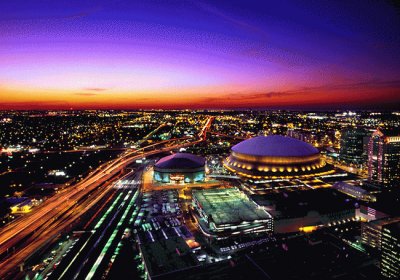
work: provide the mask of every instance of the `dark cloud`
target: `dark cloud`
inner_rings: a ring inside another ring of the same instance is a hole
[[[74,93],[75,95],[84,96],[96,96],[99,94],[93,93],[80,92],[78,93]]]
[[[258,100],[268,98],[280,97],[285,96],[298,94],[298,93],[290,91],[268,91],[266,92],[255,92],[251,93],[247,92],[241,92],[229,94],[224,95],[220,96],[205,97],[201,102],[207,103],[211,103],[216,102],[223,100],[228,100],[233,103],[240,102],[246,100]]]
[[[75,95],[84,96],[96,96],[99,94],[97,93],[103,92],[107,90],[106,88],[90,87],[86,88],[82,88],[83,92],[80,92],[74,93]]]
[[[85,88],[82,90],[87,91],[97,91],[95,92],[105,91],[108,89],[104,88]]]
[[[400,80],[367,80],[363,81],[354,83],[334,84],[328,84],[320,86],[310,87],[302,87],[297,90],[293,90],[293,92],[304,92],[329,90],[333,91],[338,90],[350,90],[373,89],[397,88],[400,90]]]
[[[233,104],[243,104],[260,102],[260,106],[267,99],[274,99],[278,100],[282,97],[292,96],[297,99],[302,96],[304,97],[314,94],[319,104],[323,104],[324,100],[319,100],[318,96],[322,94],[326,96],[334,96],[335,94],[339,94],[343,92],[351,92],[355,95],[359,96],[359,102],[364,102],[375,97],[370,95],[371,91],[376,91],[377,93],[398,91],[400,96],[400,80],[389,80],[385,81],[371,80],[367,80],[363,82],[339,84],[329,84],[311,87],[302,87],[295,89],[284,91],[247,92],[242,92],[230,93],[208,97],[205,97],[199,101],[205,104],[213,104],[228,101]],[[391,102],[396,102],[400,101],[400,97],[399,99],[393,100]],[[304,103],[299,102],[302,104],[293,104],[296,106],[300,106]],[[328,107],[333,104],[329,103],[324,105]],[[342,104],[344,101],[336,101]],[[382,99],[382,105],[384,102]]]

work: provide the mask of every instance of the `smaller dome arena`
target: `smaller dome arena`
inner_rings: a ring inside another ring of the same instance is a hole
[[[154,174],[153,178],[156,182],[181,184],[188,183],[203,182],[205,179],[205,159],[202,157],[188,153],[178,153],[161,158],[154,166]]]

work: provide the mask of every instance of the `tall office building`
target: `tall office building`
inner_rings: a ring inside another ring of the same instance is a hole
[[[363,154],[363,138],[369,134],[368,130],[361,128],[347,128],[342,130],[341,134],[340,143],[340,148],[339,159],[349,164],[362,165],[364,161]]]
[[[382,235],[384,227],[391,224],[400,222],[400,217],[395,217],[397,218],[385,218],[374,220],[369,222],[365,222],[361,224],[361,240],[362,242],[370,247],[380,251],[381,249],[382,239]],[[369,208],[368,208],[369,212],[374,210],[373,209]]]
[[[368,145],[368,176],[370,180],[380,183],[386,186],[390,186],[399,185],[400,175],[400,130],[386,130],[379,128],[371,135]]]
[[[400,222],[396,222],[398,223],[394,223],[387,225],[383,226],[382,234],[381,249],[382,253],[381,258],[381,272],[383,276],[389,278],[396,279],[400,278]]]

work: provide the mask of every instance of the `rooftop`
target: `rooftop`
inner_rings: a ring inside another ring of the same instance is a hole
[[[384,218],[370,221],[368,224],[378,226],[376,227],[381,227],[387,225],[395,223],[398,223],[400,226],[400,217],[386,217],[388,218]]]
[[[293,218],[306,216],[311,211],[315,211],[322,215],[325,214],[340,211],[355,209],[355,200],[342,193],[331,188],[320,188],[306,191],[304,190],[284,191],[277,193],[271,193],[267,195],[252,195],[252,197],[259,205],[269,207],[274,206],[275,210],[267,210],[276,218]]]
[[[387,229],[391,232],[391,236],[392,235],[400,236],[400,221],[396,222],[390,224],[382,226]]]
[[[398,128],[387,128],[379,127],[378,130],[382,132],[385,136],[390,137],[396,136],[400,136],[400,129]]]
[[[259,136],[243,141],[236,145],[232,147],[232,151],[238,153],[259,156],[284,157],[300,157],[309,156],[319,153],[318,149],[307,143],[290,137],[279,135],[272,135],[268,136]]]
[[[168,239],[159,239],[155,242],[149,242],[140,244],[141,250],[151,277],[152,276],[160,275],[189,268],[198,265],[198,261],[197,260],[186,243],[182,238],[176,237],[171,237]]]
[[[238,224],[242,222],[251,222],[257,220],[262,220],[269,219],[271,216],[264,209],[258,209],[255,203],[248,199],[246,195],[242,193],[236,188],[229,188],[225,189],[219,189],[199,190],[193,191],[193,195],[200,204],[202,208],[207,214],[211,214],[215,224],[221,225],[222,224]]]
[[[178,153],[171,155],[161,158],[155,165],[156,168],[171,169],[190,169],[202,167],[205,165],[205,159],[202,157],[188,153]]]

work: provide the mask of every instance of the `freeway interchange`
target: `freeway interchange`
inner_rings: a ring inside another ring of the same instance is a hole
[[[120,199],[119,193],[131,202],[134,192],[128,193],[116,191],[113,187],[116,182],[126,175],[125,169],[136,160],[160,153],[167,152],[201,143],[206,140],[206,135],[210,128],[213,118],[209,117],[195,139],[186,137],[159,142],[139,149],[127,150],[117,158],[99,166],[85,178],[74,185],[63,189],[58,193],[48,199],[41,205],[37,207],[30,213],[16,220],[0,229],[0,279],[14,279],[18,275],[18,270],[22,270],[24,262],[44,247],[57,239],[60,235],[71,231],[74,224],[89,210],[99,206],[99,202],[110,196]],[[87,273],[89,280],[97,271],[86,271],[83,266],[72,278],[82,276],[82,272]],[[125,215],[133,214],[125,208],[132,204],[127,203],[114,214],[116,218],[123,214],[119,211],[127,211]],[[67,278],[60,274],[58,279],[71,279],[70,270],[66,269]],[[94,264],[101,263],[101,259],[95,261]],[[70,267],[76,268],[76,261]],[[83,257],[78,254],[77,258]],[[97,238],[93,236],[90,240]]]

